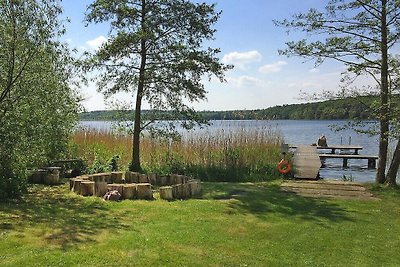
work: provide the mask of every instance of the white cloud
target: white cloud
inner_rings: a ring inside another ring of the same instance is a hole
[[[101,46],[102,45],[106,42],[107,42],[107,38],[102,35],[92,40],[87,41],[86,43],[90,48],[94,50],[98,50]]]
[[[248,64],[261,61],[262,57],[262,56],[258,51],[254,50],[253,51],[243,52],[232,52],[223,56],[222,61],[223,63],[228,64],[232,64],[240,68],[244,69],[246,66]]]
[[[249,88],[258,87],[262,87],[266,85],[267,83],[257,78],[249,76],[241,76],[237,78],[235,77],[228,77],[227,80],[228,83],[233,85],[237,87],[244,87]]]
[[[273,73],[280,72],[283,66],[287,65],[287,62],[283,61],[279,61],[274,63],[265,65],[260,67],[259,70],[259,72],[264,73]]]
[[[313,68],[308,71],[311,73],[319,73],[320,71],[320,70],[316,68]]]

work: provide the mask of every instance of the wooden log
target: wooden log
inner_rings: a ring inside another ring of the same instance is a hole
[[[124,177],[125,183],[129,184],[132,183],[131,173],[130,171],[126,171],[124,175]]]
[[[35,171],[32,175],[31,179],[32,183],[37,184],[43,184],[43,180],[45,175],[47,175],[47,170],[41,169],[39,169]]]
[[[190,196],[197,196],[201,195],[201,182],[198,180],[191,180],[187,183],[189,187]]]
[[[168,185],[172,186],[174,184],[174,180],[173,175],[169,175],[168,177],[167,175],[167,185]]]
[[[140,183],[138,184],[137,185],[137,193],[138,199],[145,199],[149,200],[153,199],[153,194],[152,190],[151,185],[150,183]]]
[[[173,188],[170,186],[159,187],[160,193],[160,198],[166,200],[171,200],[175,199],[173,197]]]
[[[83,181],[84,183],[84,180],[82,179],[75,179],[74,178],[73,183],[72,191],[78,194],[80,194],[80,186]]]
[[[132,183],[131,184],[127,184],[123,185],[123,191],[122,198],[125,199],[135,199],[137,196],[137,185]]]
[[[183,197],[182,189],[182,184],[174,184],[176,185],[172,185],[173,198],[176,199],[182,199]]]
[[[98,182],[106,182],[105,175],[102,173],[97,173],[92,175],[91,176],[90,174],[89,179],[97,183]]]
[[[125,173],[125,177],[126,183],[138,183],[139,181],[139,179],[140,173],[135,172],[131,172],[129,171]],[[128,180],[127,178],[128,176]]]
[[[102,173],[102,174],[104,177],[104,181],[108,183],[108,184],[112,184],[113,183],[111,175],[111,173]]]
[[[155,173],[149,173],[148,175],[148,179],[151,184],[154,185],[157,183],[157,176],[159,176]]]
[[[85,196],[93,196],[95,191],[95,182],[89,181],[82,181],[80,184],[80,195]]]
[[[157,179],[156,184],[160,186],[164,186],[168,185],[169,176],[158,176]]]
[[[117,191],[122,195],[123,195],[123,184],[108,184],[107,186],[107,190],[110,191],[116,190]]]
[[[190,186],[186,183],[182,184],[181,183],[182,197],[184,199],[186,199],[191,197],[190,188]]]
[[[123,177],[123,172],[111,172],[111,176],[112,182],[118,184],[122,183]]]
[[[43,183],[47,185],[54,185],[59,183],[59,175],[61,168],[59,167],[48,167],[46,168],[46,172],[44,175],[43,179]]]
[[[105,182],[95,182],[94,189],[94,195],[100,197],[102,197],[106,194],[108,190],[108,184]]]
[[[145,174],[140,174],[139,179],[139,183],[149,183],[149,180],[147,175]]]
[[[184,176],[182,175],[172,174],[171,177],[171,184],[182,184],[184,180]]]
[[[91,180],[89,175],[82,175],[77,177],[75,178],[77,178],[88,181],[92,181]]]

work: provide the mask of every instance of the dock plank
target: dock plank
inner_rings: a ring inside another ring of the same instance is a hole
[[[319,170],[321,166],[321,162],[317,152],[316,147],[304,145],[299,145],[296,149],[294,157],[293,163],[295,170],[294,178],[299,179],[319,179]]]

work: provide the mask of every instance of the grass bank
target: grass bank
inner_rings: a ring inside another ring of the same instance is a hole
[[[141,160],[142,168],[147,172],[154,172],[162,174],[174,173],[190,175],[205,181],[227,181],[231,182],[262,181],[278,177],[276,166],[280,159],[280,145],[282,138],[278,131],[270,126],[260,129],[243,129],[236,131],[219,131],[205,135],[188,134],[183,138],[174,141],[163,138],[152,138],[145,136],[141,139]],[[70,147],[72,156],[82,158],[88,162],[88,172],[103,172],[108,166],[108,161],[115,155],[119,155],[119,170],[126,170],[131,159],[132,144],[130,136],[114,134],[109,132],[82,131],[75,134],[72,138]]]
[[[279,181],[263,183],[204,183],[204,198],[185,201],[137,201],[105,202],[93,197],[85,198],[69,193],[67,185],[50,187],[36,186],[30,188],[30,192],[20,200],[0,204],[0,266],[283,266],[400,266],[400,257],[398,251],[400,244],[400,193],[396,191],[375,191],[382,200],[376,201],[346,200],[328,200],[308,198],[283,194],[279,189]]]

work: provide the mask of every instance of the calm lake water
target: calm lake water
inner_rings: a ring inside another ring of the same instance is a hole
[[[254,120],[252,121],[212,121],[209,127],[202,129],[197,129],[191,134],[202,135],[207,135],[222,131],[228,132],[230,131],[234,132],[238,130],[253,131],[251,130],[266,131],[278,131],[283,137],[285,143],[294,144],[310,144],[315,143],[320,135],[325,135],[327,139],[328,145],[346,145],[350,144],[364,147],[359,154],[374,155],[378,154],[378,137],[358,134],[351,130],[345,130],[337,132],[331,130],[331,125],[344,125],[347,121],[336,121],[280,120],[268,121]],[[343,169],[341,159],[326,159],[326,168],[321,168],[320,175],[325,179],[335,179],[340,180],[346,177],[361,182],[374,181],[376,170],[367,169],[367,160],[349,160],[349,168]],[[105,121],[81,121],[79,127],[100,131],[111,131],[113,123]]]

